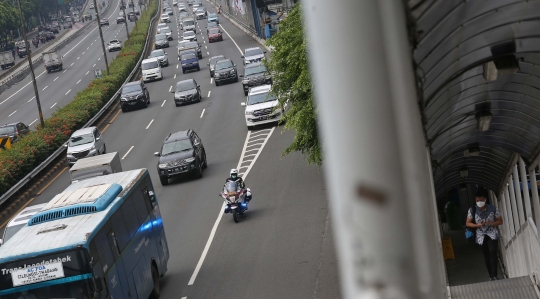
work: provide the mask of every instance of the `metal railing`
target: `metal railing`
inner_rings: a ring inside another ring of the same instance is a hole
[[[66,141],[52,154],[48,158],[35,168],[0,197],[0,205],[2,204],[21,189],[44,169],[62,154],[65,150]],[[143,50],[139,59],[132,71],[122,85],[122,86],[131,81],[134,75],[136,74],[141,63],[144,58],[144,54],[146,50],[150,45],[150,42],[152,38],[151,31],[159,11],[159,6],[156,13],[150,22],[150,27],[149,25],[146,41]],[[104,113],[115,101],[121,92],[122,88],[121,86],[105,105],[98,111],[96,115],[89,120],[83,127],[84,128],[91,126],[95,121],[101,117]]]
[[[30,68],[26,61],[27,60],[22,60],[14,66],[9,70],[0,75],[0,79],[4,78],[0,82],[0,88],[11,81],[20,76],[26,73]],[[47,47],[43,46],[44,47],[38,49],[34,52],[29,54],[33,56],[37,56],[41,53],[47,49],[50,50],[56,50],[61,48],[71,41],[77,37],[86,29],[92,24],[98,20],[94,20],[89,21],[75,33],[57,44],[52,48]],[[42,61],[42,55],[33,60],[32,65],[36,65]],[[101,12],[106,14],[111,5],[112,0],[109,0],[106,8]],[[27,64],[25,67],[19,70],[12,74],[10,73],[15,71],[15,69],[26,63]],[[69,31],[65,31],[60,37],[62,37]],[[88,0],[85,5],[86,8]]]

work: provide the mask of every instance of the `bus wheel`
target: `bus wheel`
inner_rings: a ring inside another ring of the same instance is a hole
[[[160,296],[160,292],[159,275],[157,269],[153,265],[151,266],[152,272],[152,277],[154,286],[152,290],[152,292],[150,296],[151,299],[158,299]]]

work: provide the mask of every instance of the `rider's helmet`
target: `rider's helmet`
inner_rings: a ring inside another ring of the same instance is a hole
[[[238,177],[238,170],[236,169],[231,169],[230,174],[230,178],[236,180]]]

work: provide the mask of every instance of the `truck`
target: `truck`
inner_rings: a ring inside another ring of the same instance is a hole
[[[45,67],[48,73],[52,72],[53,71],[58,71],[63,69],[62,58],[55,49],[52,51],[44,52],[42,53],[43,61]]]
[[[118,152],[114,152],[96,156],[80,159],[73,165],[69,171],[71,177],[71,181],[74,182],[91,178],[115,173],[122,172],[122,169]]]
[[[2,70],[7,69],[14,66],[15,64],[15,60],[13,55],[11,51],[8,51],[0,53],[0,66]]]

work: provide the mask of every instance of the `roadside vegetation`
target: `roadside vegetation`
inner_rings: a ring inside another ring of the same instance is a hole
[[[284,115],[285,129],[295,130],[296,134],[294,140],[285,150],[283,156],[297,151],[304,154],[309,164],[321,165],[323,161],[323,153],[319,142],[316,119],[316,108],[314,104],[314,98],[310,71],[308,65],[307,42],[304,34],[300,3],[296,4],[279,26],[279,31],[271,38],[267,40],[266,45],[273,48],[272,56],[264,62],[267,68],[273,74],[273,81],[272,90],[281,105],[289,104],[289,111]]]
[[[77,93],[73,101],[56,111],[49,119],[45,120],[45,128],[40,126],[16,143],[8,150],[0,151],[0,196],[4,193],[36,167],[67,141],[72,132],[80,128],[92,118],[114,94],[122,85],[135,66],[143,50],[151,19],[156,12],[158,4],[156,0],[151,0],[148,5],[148,10],[143,10],[140,17],[130,35],[130,39],[125,42],[122,49],[114,60],[109,64],[110,75],[104,75],[101,79],[96,79],[85,89]]]

